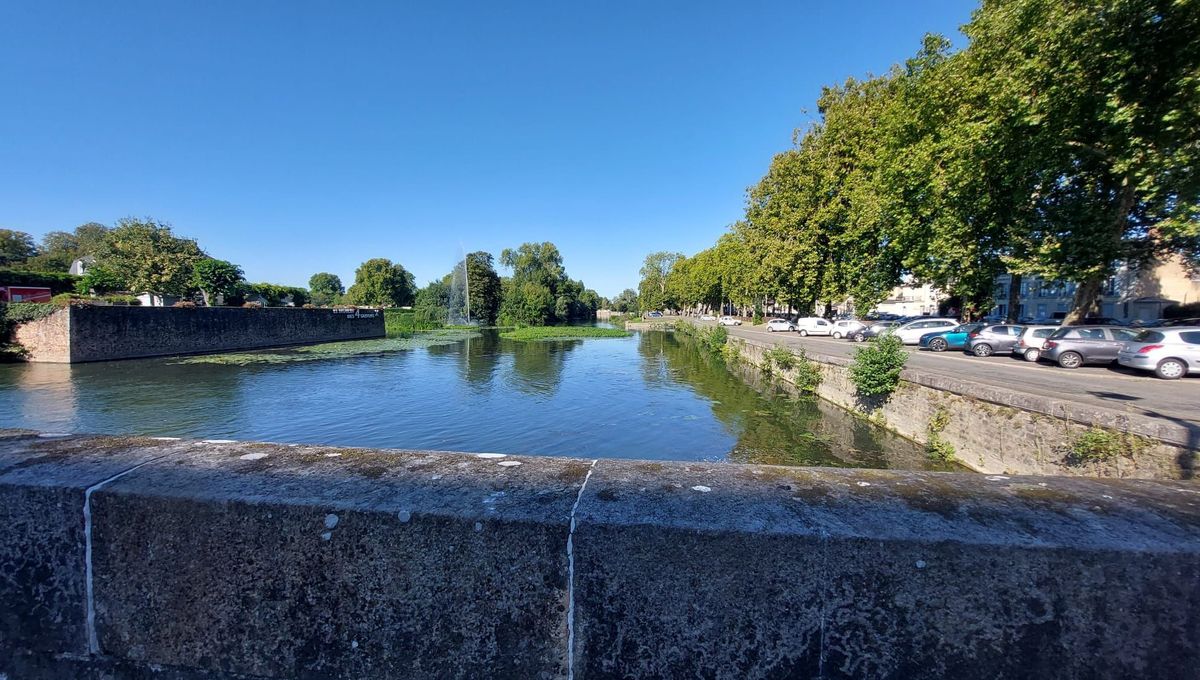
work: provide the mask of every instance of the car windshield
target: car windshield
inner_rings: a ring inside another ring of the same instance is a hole
[[[1050,328],[1044,328],[1040,329],[1034,329],[1032,332],[1032,337],[1039,338],[1045,338],[1049,337],[1054,333],[1056,329]]]
[[[1157,343],[1165,340],[1165,335],[1160,332],[1152,330],[1142,330],[1134,339],[1135,342],[1146,343]]]

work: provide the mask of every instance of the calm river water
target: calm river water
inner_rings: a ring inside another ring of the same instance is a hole
[[[183,363],[176,358],[75,365],[23,364],[0,366],[0,426],[54,431],[255,440],[375,447],[623,458],[755,462],[778,464],[931,469],[919,447],[821,401],[797,400],[775,385],[753,387],[687,338],[660,332],[645,332],[626,339],[520,343],[503,340],[493,331],[484,331],[481,338],[378,355],[253,365]]]

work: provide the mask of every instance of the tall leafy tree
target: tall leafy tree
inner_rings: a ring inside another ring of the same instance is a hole
[[[240,267],[227,261],[210,258],[205,258],[197,261],[192,268],[191,286],[201,292],[206,306],[211,306],[215,301],[215,297],[229,298],[239,292],[241,285],[244,281],[244,274]]]
[[[205,256],[194,240],[176,237],[168,224],[151,219],[126,218],[121,220],[105,237],[96,254],[96,262],[124,283],[134,292],[147,292],[160,295],[185,295],[188,291],[194,265]]]
[[[368,306],[393,307],[412,305],[415,293],[415,278],[404,267],[385,258],[375,258],[365,261],[356,271],[355,282],[346,293],[347,300],[352,304]]]
[[[313,274],[309,281],[309,290],[313,304],[321,306],[335,304],[340,300],[341,296],[345,294],[345,290],[341,280],[337,275],[325,272]]]
[[[38,250],[34,240],[30,234],[24,232],[7,229],[0,229],[0,266],[10,266],[14,264],[22,263],[38,254]]]
[[[477,251],[467,255],[465,259],[466,277],[469,296],[471,318],[479,321],[486,325],[493,325],[498,317],[502,300],[502,292],[500,278],[494,267],[492,254],[482,251]],[[453,276],[461,278],[464,264],[459,263]]]
[[[641,279],[639,286],[639,304],[642,309],[647,310],[662,309],[673,306],[667,294],[668,290],[667,282],[672,268],[678,260],[683,258],[683,254],[664,251],[659,251],[646,256],[644,263],[640,271]]]

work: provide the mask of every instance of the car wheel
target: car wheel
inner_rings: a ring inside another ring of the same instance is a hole
[[[972,353],[977,357],[987,357],[993,355],[993,349],[991,345],[984,343],[980,343],[972,347]]]
[[[1159,363],[1155,370],[1155,374],[1158,378],[1166,380],[1173,380],[1181,378],[1188,371],[1186,366],[1181,360],[1168,358]]]
[[[1023,355],[1024,359],[1029,362],[1036,362],[1039,358],[1040,354],[1040,350],[1034,348],[1025,350]]]
[[[767,330],[768,333],[773,333],[774,331],[774,329],[773,328],[768,326],[766,330]]]
[[[808,334],[807,330],[803,329],[799,330],[799,335],[802,337],[806,337]]]
[[[947,350],[948,345],[945,339],[939,338],[935,338],[929,342],[928,346],[931,351],[940,352]]]
[[[1083,363],[1083,359],[1081,355],[1075,352],[1065,352],[1060,354],[1057,360],[1058,366],[1069,369],[1074,369],[1080,367]]]
[[[840,339],[842,338],[842,334],[840,332],[836,332],[831,335],[835,339]]]
[[[855,342],[861,342],[865,341],[865,337],[863,334],[859,333],[854,335],[851,339]]]

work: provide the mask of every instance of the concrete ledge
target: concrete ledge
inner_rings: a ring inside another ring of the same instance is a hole
[[[93,677],[168,678],[679,677],[1179,678],[1191,676],[1200,658],[1192,635],[1200,621],[1200,487],[1186,483],[571,459],[96,437],[40,438],[27,432],[0,434],[0,669],[9,678]]]

